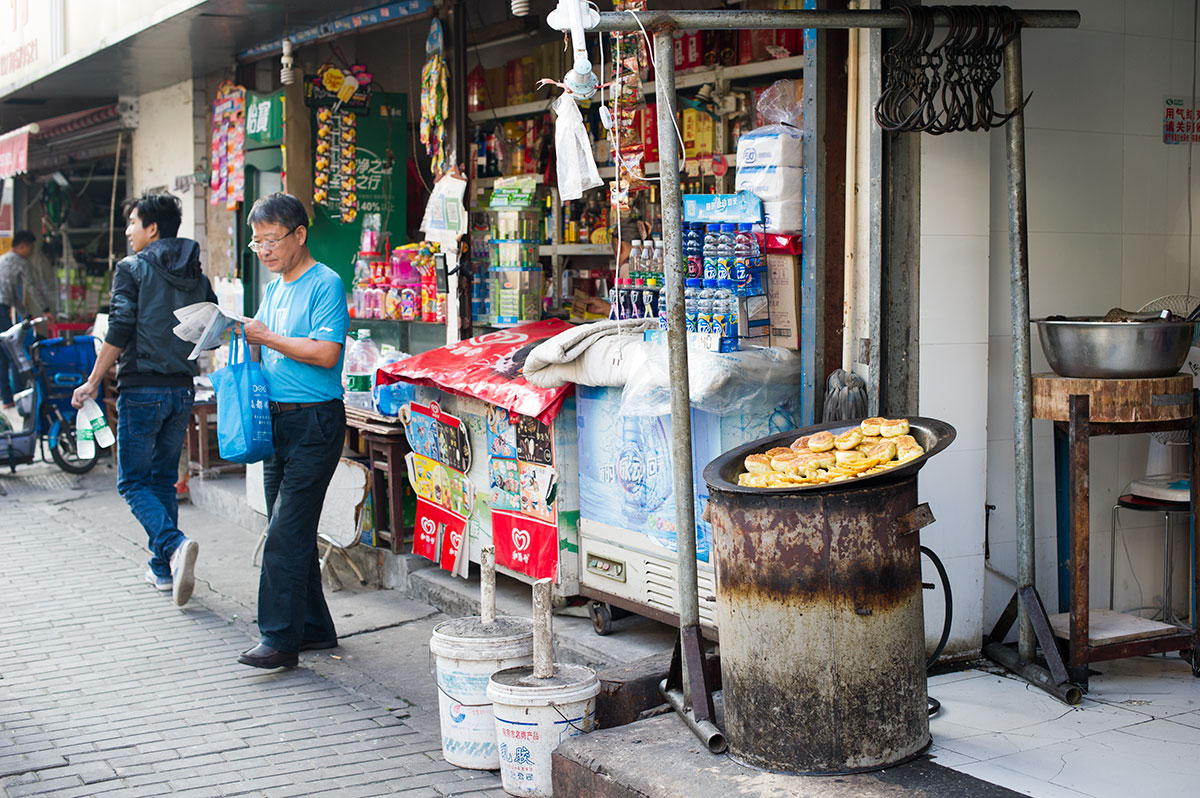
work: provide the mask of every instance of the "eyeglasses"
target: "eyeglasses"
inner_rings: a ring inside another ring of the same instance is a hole
[[[252,241],[248,244],[248,248],[255,253],[260,253],[264,251],[272,251],[286,238],[291,235],[298,229],[299,225],[290,230],[283,236],[277,239],[265,239],[258,241]]]

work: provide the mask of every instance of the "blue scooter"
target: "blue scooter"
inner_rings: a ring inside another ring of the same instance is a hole
[[[74,431],[75,411],[70,406],[70,394],[87,379],[95,359],[94,343],[91,335],[68,338],[36,339],[27,351],[25,344],[29,331],[45,320],[40,317],[19,322],[0,334],[0,346],[16,366],[23,383],[30,386],[14,396],[23,429],[13,430],[4,415],[0,415],[0,467],[7,465],[14,472],[17,465],[33,463],[40,448],[43,461],[47,446],[54,462],[63,470],[72,474],[84,474],[94,467],[98,455],[86,459],[79,457]]]

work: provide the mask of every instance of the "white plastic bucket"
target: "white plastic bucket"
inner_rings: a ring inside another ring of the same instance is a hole
[[[554,676],[548,679],[534,679],[531,667],[514,668],[493,674],[487,689],[487,696],[492,702],[495,715],[495,733],[499,743],[500,768],[503,788],[509,795],[548,798],[553,795],[551,755],[563,740],[595,729],[596,697],[600,690],[600,683],[593,670],[582,666],[556,664]]]
[[[443,622],[434,628],[429,647],[436,658],[436,678],[439,691],[439,710],[443,755],[446,761],[462,768],[492,770],[500,768],[493,712],[487,692],[490,677],[496,671],[530,664],[532,660],[532,622],[525,618],[501,616],[486,627],[478,617],[467,617]]]

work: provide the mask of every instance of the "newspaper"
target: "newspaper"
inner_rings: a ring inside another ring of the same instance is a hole
[[[236,324],[249,322],[251,319],[222,308],[211,302],[199,302],[174,310],[175,316],[181,321],[173,329],[174,334],[182,339],[196,344],[188,359],[196,359],[202,351],[216,348],[221,344],[224,334]]]

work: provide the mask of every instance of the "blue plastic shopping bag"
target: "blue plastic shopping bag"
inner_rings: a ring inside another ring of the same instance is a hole
[[[255,463],[273,454],[273,437],[267,383],[260,363],[248,359],[248,347],[240,324],[235,332],[231,337],[229,365],[213,373],[211,377],[217,400],[217,430],[220,456],[227,461],[239,463]]]

